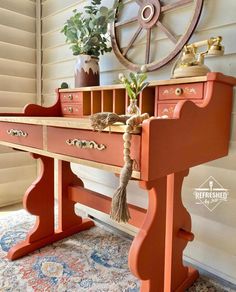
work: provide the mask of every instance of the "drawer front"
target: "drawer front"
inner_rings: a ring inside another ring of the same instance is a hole
[[[175,108],[178,102],[177,100],[176,102],[170,103],[158,103],[158,116],[160,117],[165,115],[169,117],[170,118],[172,118],[174,113]],[[192,101],[197,105],[203,104],[202,103],[202,101]]]
[[[173,116],[174,110],[177,103],[164,103],[166,104],[159,103],[158,106],[158,116],[160,117],[165,115],[169,117],[170,118],[174,117]]]
[[[171,85],[165,86],[159,86],[158,92],[159,98],[159,100],[171,100],[190,99],[203,99],[204,87],[204,83],[192,83],[188,84]]]
[[[63,103],[62,105],[61,103],[62,112],[63,116],[75,116],[79,117],[83,116],[83,109],[81,104],[75,104]]]
[[[83,159],[121,167],[124,165],[123,156],[123,134],[119,133],[96,132],[87,130],[64,129],[53,127],[48,127],[48,135],[47,139],[48,143],[48,151],[65,155],[68,155]],[[142,138],[138,135],[133,135],[131,143],[131,156],[135,161],[134,166],[135,170],[140,170],[140,140]],[[90,142],[91,148],[80,148],[79,141],[84,142],[82,141]],[[75,139],[78,141],[77,146],[75,146]],[[100,150],[96,149],[97,146]]]
[[[42,126],[32,125],[23,124],[17,123],[13,123],[1,122],[0,127],[0,140],[3,141],[21,145],[42,149],[43,147],[43,131]]]
[[[81,101],[81,97],[82,93],[80,92],[75,92],[71,93],[60,93],[60,98],[61,102],[66,103],[66,102],[71,103],[79,103]]]

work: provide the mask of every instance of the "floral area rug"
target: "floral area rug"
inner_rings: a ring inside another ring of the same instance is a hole
[[[116,235],[101,227],[95,227],[87,231],[82,232],[41,249],[17,261],[11,262],[6,259],[6,255],[11,246],[24,239],[28,231],[33,225],[34,217],[29,215],[23,209],[8,216],[0,217],[0,292],[81,292],[85,291],[90,292],[139,292],[139,282],[129,271],[127,261],[128,252],[131,242],[129,239]],[[214,292],[235,291],[220,286],[206,279],[200,278],[188,292]]]

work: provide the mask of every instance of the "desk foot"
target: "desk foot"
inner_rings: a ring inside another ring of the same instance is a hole
[[[33,242],[31,242],[27,239],[24,241],[17,244],[12,248],[10,250],[8,253],[7,258],[10,260],[15,260],[20,258],[38,249],[55,242],[63,239],[67,237],[82,231],[89,229],[95,225],[93,221],[89,219],[84,219],[80,225],[79,226],[75,226],[70,228],[65,231],[56,231],[54,234],[44,238],[38,240]]]
[[[188,275],[186,279],[184,281],[175,291],[176,292],[182,292],[186,291],[186,289],[190,288],[193,284],[199,277],[199,272],[196,270],[190,267],[188,269]]]

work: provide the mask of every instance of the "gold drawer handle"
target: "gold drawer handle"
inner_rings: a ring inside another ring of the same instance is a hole
[[[177,88],[175,91],[175,95],[177,96],[181,96],[183,93],[183,89],[181,88]]]
[[[68,97],[69,100],[73,100],[73,95],[71,93]]]
[[[73,107],[69,107],[68,110],[70,113],[73,113]]]
[[[20,137],[25,137],[29,135],[25,132],[21,130],[11,129],[9,130],[7,130],[7,134],[11,136]]]
[[[107,147],[103,144],[97,144],[97,143],[93,141],[89,141],[76,139],[68,139],[66,142],[67,145],[72,146],[79,147],[77,148],[84,149],[96,149],[100,151],[107,149],[105,148]]]

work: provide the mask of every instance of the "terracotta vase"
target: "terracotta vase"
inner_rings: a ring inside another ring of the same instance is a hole
[[[78,55],[77,57],[77,61],[75,65],[75,86],[76,88],[81,87],[96,86],[100,85],[100,83],[99,58],[88,55]]]

